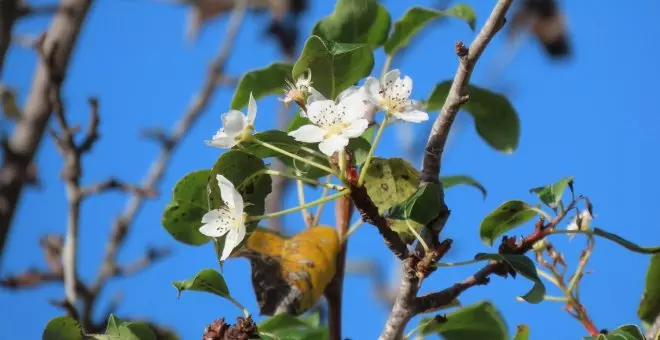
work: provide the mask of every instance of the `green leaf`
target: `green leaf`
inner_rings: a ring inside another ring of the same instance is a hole
[[[518,325],[516,330],[516,334],[513,340],[529,340],[530,332],[528,325],[524,325],[520,324],[522,325]]]
[[[442,203],[438,194],[439,189],[436,183],[429,183],[418,188],[416,192],[405,201],[395,205],[391,208],[388,217],[390,220],[392,230],[395,230],[406,243],[410,243],[414,241],[415,237],[408,227],[408,222],[418,233],[421,228],[435,219],[441,210],[437,207],[440,207]]]
[[[111,314],[108,320],[108,323],[106,329],[106,334],[113,340],[156,340],[156,336],[148,325],[140,322],[123,322]]]
[[[286,132],[290,132],[296,130],[304,125],[310,124],[310,123],[309,119],[303,116],[302,115],[300,110],[298,110],[294,115],[289,123],[288,128],[287,126]]]
[[[288,329],[297,328],[310,328],[309,324],[297,317],[293,316],[289,314],[280,314],[269,318],[261,322],[258,326],[259,331],[266,332],[270,333]]]
[[[76,320],[68,316],[61,316],[50,320],[47,324],[42,334],[42,340],[83,340],[83,335],[82,328]]]
[[[365,176],[365,188],[382,215],[394,205],[404,202],[417,191],[419,184],[419,174],[415,168],[405,160],[400,158],[383,159],[381,158],[373,158]]]
[[[440,180],[444,188],[447,189],[457,185],[463,184],[471,186],[479,190],[482,194],[485,200],[487,192],[484,186],[473,178],[469,176],[463,175],[454,175],[452,176],[444,176],[440,178]]]
[[[465,20],[473,31],[475,30],[476,14],[470,6],[465,4],[459,4],[447,10],[436,10],[417,6],[411,8],[404,14],[402,18],[394,23],[394,28],[390,37],[384,45],[384,49],[387,54],[392,55],[402,48],[406,46],[414,35],[415,35],[428,24],[439,18],[446,17],[455,17]]]
[[[471,85],[468,88],[469,100],[461,108],[472,115],[474,119],[477,132],[489,145],[499,151],[506,153],[511,153],[517,148],[520,135],[520,124],[516,111],[507,98],[504,96],[488,90]],[[432,111],[439,110],[443,105],[447,97],[452,81],[446,81],[437,85],[427,101],[427,110]]]
[[[489,302],[481,302],[476,304],[463,308],[455,312],[448,314],[445,322],[432,321],[431,319],[425,319],[421,321],[422,327],[420,327],[419,334],[424,335],[437,334],[448,340],[480,339],[497,340],[509,340],[508,331],[505,322],[497,309]]]
[[[326,327],[320,327],[318,313],[305,317],[296,317],[289,314],[280,314],[267,319],[263,321],[258,326],[259,331],[264,339],[275,339],[300,340],[305,340],[328,339],[328,331]],[[315,320],[310,320],[309,317],[316,318]],[[268,335],[276,336],[273,337]]]
[[[212,269],[205,269],[201,271],[191,279],[179,281],[175,281],[171,284],[177,289],[177,296],[179,297],[182,291],[189,290],[191,291],[206,292],[217,295],[224,298],[229,298],[230,296],[229,290],[224,279],[221,274]]]
[[[656,254],[652,256],[646,276],[646,282],[640,305],[637,312],[640,319],[645,322],[652,324],[660,313],[660,254]]]
[[[544,285],[538,276],[535,265],[527,256],[511,254],[487,254],[481,253],[476,255],[474,260],[488,260],[503,261],[509,264],[513,270],[528,279],[534,282],[534,285],[530,291],[520,298],[530,303],[539,303],[543,300],[546,290]]]
[[[512,200],[502,204],[482,220],[480,227],[480,236],[483,243],[489,246],[492,246],[496,239],[501,235],[512,229],[529,221],[535,217],[537,213],[530,208],[534,208],[522,201],[516,200]]]
[[[377,0],[339,0],[336,4],[334,11],[330,16],[322,19],[314,26],[313,33],[327,41],[331,41],[343,43],[361,43],[366,44],[374,48],[383,44],[388,35],[391,23],[390,15],[384,6],[380,5]]]
[[[347,145],[346,150],[353,153],[353,158],[356,166],[364,163],[369,152],[371,147],[371,143],[366,139],[362,137],[356,137],[358,138],[353,138],[349,140],[349,144]]]
[[[561,200],[564,192],[567,186],[573,181],[573,176],[569,177],[566,177],[552,184],[547,186],[534,188],[530,189],[530,192],[534,193],[538,196],[540,200],[552,209],[556,209],[556,208]]]
[[[178,181],[173,190],[172,200],[167,206],[163,214],[161,222],[164,227],[172,237],[181,242],[190,245],[200,245],[209,241],[209,238],[199,232],[202,217],[208,210],[207,186],[210,170],[199,170],[188,174]]]
[[[273,63],[267,67],[247,72],[241,77],[237,85],[231,104],[231,109],[239,110],[248,105],[250,92],[254,95],[255,100],[270,94],[281,93],[286,85],[286,80],[290,77],[293,66],[287,63]]]
[[[583,340],[622,340],[646,340],[646,338],[643,334],[638,326],[631,324],[626,324],[628,325],[623,325],[611,331],[606,334],[601,334],[597,336],[584,337]]]
[[[245,212],[252,216],[263,215],[265,208],[265,198],[271,191],[271,177],[262,173],[260,173],[267,169],[263,161],[255,156],[240,150],[229,150],[219,157],[211,170],[208,186],[210,191],[209,202],[211,209],[217,209],[223,206],[216,176],[221,174],[234,184],[235,188],[241,195],[245,204]],[[256,222],[251,223],[256,227]]]
[[[623,238],[615,234],[611,233],[599,228],[594,228],[593,232],[594,234],[605,238],[616,243],[630,250],[638,253],[649,254],[656,254],[660,253],[660,246],[650,247],[642,247]]]
[[[313,35],[307,40],[300,57],[295,64],[293,70],[293,78],[295,79],[309,69],[313,76],[313,87],[327,98],[333,99],[342,91],[353,85],[370,74],[374,64],[374,59],[372,51],[367,44],[353,44],[337,43],[330,41],[323,41],[320,37]]]

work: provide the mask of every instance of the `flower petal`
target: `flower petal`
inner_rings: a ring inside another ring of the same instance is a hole
[[[343,117],[341,111],[337,109],[335,103],[331,100],[321,100],[310,103],[307,108],[307,116],[311,122],[317,125],[322,126],[330,126],[336,123],[341,122]]]
[[[221,194],[221,198],[230,211],[234,212],[243,213],[243,200],[241,195],[235,188],[232,182],[222,175],[218,174],[216,176]]]
[[[344,99],[350,96],[359,91],[360,87],[355,86],[351,86],[343,91],[336,97],[335,102],[338,103],[342,102]]]
[[[366,90],[362,88],[358,90],[353,92],[349,95],[343,98],[341,102],[337,105],[340,111],[343,111],[343,122],[350,123],[356,120],[364,117],[370,109],[373,109],[373,105],[370,101],[366,94]]]
[[[412,79],[406,75],[403,79],[399,78],[400,79],[395,80],[392,86],[388,87],[387,94],[386,96],[392,99],[399,100],[399,101],[406,100],[410,95],[412,91]]]
[[[301,142],[310,143],[317,143],[322,141],[324,136],[327,133],[321,127],[310,124],[302,126],[296,130],[288,133],[288,135],[294,137],[294,139]]]
[[[372,103],[376,105],[380,105],[383,99],[381,91],[383,90],[379,81],[379,80],[373,77],[368,77],[363,86],[366,94],[369,99]]]
[[[230,148],[237,144],[237,140],[235,139],[236,135],[229,135],[222,130],[220,130],[213,136],[212,140],[205,140],[205,144],[218,148]]]
[[[308,106],[312,103],[318,101],[322,101],[327,100],[321,93],[314,88],[310,86],[309,88],[309,92],[310,94],[307,100],[307,104]],[[301,111],[301,114],[304,114],[304,111]]]
[[[320,151],[328,156],[332,156],[336,152],[342,151],[348,144],[348,138],[342,135],[334,135],[329,138],[322,141],[319,146]]]
[[[230,255],[234,248],[239,245],[244,238],[246,234],[246,229],[244,223],[237,224],[237,228],[232,228],[227,234],[224,245],[222,255],[220,260],[223,261],[227,259]]]
[[[223,114],[221,117],[223,124],[223,130],[229,135],[241,133],[247,125],[247,119],[242,112],[236,110],[232,110]]]
[[[248,105],[247,114],[247,120],[248,124],[254,124],[254,122],[256,118],[257,107],[256,102],[252,94],[252,92],[250,92],[250,96]]]
[[[366,129],[368,128],[369,123],[367,119],[359,119],[352,122],[351,122],[350,126],[343,131],[343,134],[345,137],[352,138],[358,137],[363,134]]]
[[[393,69],[386,73],[382,80],[382,88],[386,90],[391,88],[400,77],[400,70],[398,69]]]
[[[419,123],[425,121],[429,119],[429,117],[427,113],[419,110],[409,110],[411,111],[397,112],[393,112],[393,115],[399,119],[410,122]]]
[[[202,218],[202,223],[204,223],[199,229],[200,232],[205,235],[211,237],[221,237],[229,231],[231,221],[231,213],[226,209],[215,209],[207,212]]]

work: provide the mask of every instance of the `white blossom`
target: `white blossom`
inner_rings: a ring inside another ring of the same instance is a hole
[[[305,115],[312,124],[305,125],[296,130],[288,133],[298,141],[310,143],[319,143],[319,150],[328,156],[332,156],[336,152],[342,151],[348,144],[350,138],[358,137],[368,128],[368,120],[363,118],[367,108],[367,97],[356,87],[352,87],[339,94],[336,101],[326,99],[319,93],[312,88]]]
[[[221,195],[224,205],[222,208],[208,211],[202,218],[203,225],[198,230],[203,234],[210,237],[219,237],[226,235],[221,261],[227,259],[235,247],[238,246],[245,237],[246,231],[245,220],[246,216],[243,212],[244,204],[242,197],[229,180],[221,175],[216,175]]]
[[[221,129],[213,136],[212,140],[206,140],[205,143],[210,146],[218,148],[230,148],[234,146],[252,132],[254,128],[254,122],[256,118],[257,105],[251,92],[246,116],[240,111],[236,110],[232,110],[223,114],[221,118],[223,125]]]
[[[400,78],[400,71],[396,69],[389,72],[383,77],[382,81],[372,77],[367,78],[364,86],[367,94],[372,102],[397,118],[405,121],[417,123],[428,120],[429,117],[427,113],[420,110],[422,106],[419,102],[408,99],[412,90],[413,83],[411,78],[407,76]]]
[[[589,230],[593,217],[589,210],[585,208],[579,215],[574,217],[565,230],[573,230],[577,231],[578,230],[585,231]],[[573,238],[577,234],[571,233],[573,234],[569,234],[569,240]],[[578,218],[581,221],[578,224]]]
[[[284,103],[288,108],[292,101],[298,103],[299,105],[304,104],[305,97],[312,89],[311,70],[309,70],[304,73],[298,77],[295,84],[288,80],[289,79],[285,80],[286,84],[285,91],[286,94],[284,98],[277,98]]]

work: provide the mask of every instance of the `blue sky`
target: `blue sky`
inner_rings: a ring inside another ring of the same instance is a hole
[[[470,174],[488,188],[487,200],[471,188],[453,188],[446,194],[452,215],[444,232],[456,241],[447,261],[470,259],[474,253],[491,251],[478,240],[478,227],[482,217],[504,201],[516,198],[533,201],[527,190],[573,174],[577,191],[589,196],[595,207],[595,225],[645,245],[660,245],[660,233],[654,217],[660,183],[653,177],[660,172],[655,150],[659,144],[660,98],[655,91],[660,73],[660,47],[650,42],[660,30],[660,3],[652,0],[643,0],[630,4],[596,1],[563,1],[576,56],[569,62],[550,63],[536,43],[527,41],[501,77],[492,76],[505,47],[502,33],[493,41],[478,64],[472,83],[508,94],[521,119],[520,147],[510,156],[492,150],[476,135],[470,115],[459,115],[444,158],[443,174]],[[138,183],[159,150],[155,144],[138,138],[141,128],[157,126],[169,127],[182,115],[202,81],[222,38],[226,17],[207,26],[196,44],[184,41],[185,9],[147,0],[97,0],[87,20],[68,74],[64,95],[71,121],[87,122],[87,96],[100,96],[101,139],[84,162],[84,183],[93,183],[111,176]],[[174,183],[187,172],[211,166],[219,152],[202,144],[219,127],[219,115],[228,109],[233,90],[222,89],[177,151],[160,188],[162,196],[146,205],[133,225],[119,260],[128,261],[140,255],[146,245],[172,245],[176,251],[171,258],[136,276],[112,281],[101,297],[105,304],[120,293],[123,299],[117,314],[148,318],[177,329],[183,339],[199,338],[206,324],[223,315],[232,319],[240,313],[230,303],[212,296],[191,292],[178,299],[170,281],[188,278],[201,269],[217,267],[211,246],[191,247],[177,244],[160,225],[160,217]],[[623,249],[600,238],[588,268],[594,272],[583,280],[582,299],[597,327],[610,328],[637,321],[636,314],[649,258]],[[58,178],[62,163],[51,139],[46,138],[37,158],[43,189],[24,192],[4,258],[3,273],[17,273],[30,266],[45,266],[37,241],[42,234],[64,232],[65,210],[64,189]],[[501,310],[511,331],[519,324],[529,324],[533,339],[575,339],[586,333],[556,302],[531,305],[514,300],[532,286],[527,280],[494,278],[488,286],[471,289],[461,296],[463,305],[489,298]],[[393,64],[414,79],[413,97],[426,98],[435,84],[452,77],[458,64],[452,47],[457,40],[470,41],[474,35],[463,22],[453,20],[434,27],[416,41],[405,56]],[[61,299],[64,291],[58,284],[30,291],[16,292],[0,291],[0,338],[38,339],[45,323],[63,312],[47,304],[49,298]],[[112,193],[84,202],[82,217],[80,269],[83,279],[95,278],[111,224],[125,202],[124,194]],[[344,336],[354,339],[376,339],[388,313],[371,297],[373,288],[367,278],[347,276],[344,297]],[[252,15],[241,30],[226,72],[236,75],[284,59],[273,42],[261,35],[268,17]],[[349,260],[375,259],[386,269],[392,267],[392,258],[373,227],[364,226],[350,239]],[[35,57],[32,51],[16,48],[9,53],[2,81],[17,88],[23,101],[29,90]],[[249,283],[249,263],[243,259],[227,261],[224,272],[233,296],[255,313],[258,307]],[[478,266],[439,270],[423,285],[422,292],[436,291],[477,271]],[[258,131],[273,128],[277,101],[272,97],[259,100]],[[573,266],[585,241],[578,236],[570,243],[562,236],[552,240]],[[402,156],[397,130],[387,131],[377,153],[384,157]],[[304,20],[305,35],[318,19],[332,12],[333,2],[316,1]],[[20,23],[17,32],[37,34],[47,26],[46,19],[30,19]],[[481,27],[495,1],[472,1]],[[394,18],[399,18],[411,3],[391,0],[384,2]],[[289,231],[300,228],[300,214],[292,214],[283,220]],[[380,71],[384,56],[379,50],[374,74]],[[530,231],[531,225],[515,231],[518,236]],[[287,203],[293,206],[295,197],[288,195]],[[427,127],[414,126],[415,131],[426,131]],[[333,223],[330,212],[323,221]],[[559,295],[550,286],[548,294]]]

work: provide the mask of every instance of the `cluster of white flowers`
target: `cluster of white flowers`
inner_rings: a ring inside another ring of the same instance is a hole
[[[370,76],[362,87],[352,87],[342,92],[334,101],[325,98],[313,88],[309,82],[307,87],[311,93],[307,102],[307,110],[304,114],[311,122],[288,134],[298,141],[312,143],[319,143],[319,150],[328,156],[341,151],[347,146],[350,138],[359,137],[368,127],[368,121],[364,116],[375,107],[380,108],[399,119],[410,122],[420,122],[428,120],[428,114],[418,109],[422,106],[417,102],[409,99],[412,89],[412,79],[407,76],[400,78],[400,70],[392,70],[384,76],[382,82]]]
[[[428,114],[420,110],[421,106],[418,102],[409,99],[412,89],[412,79],[407,76],[401,79],[399,70],[392,70],[385,75],[381,81],[370,76],[362,87],[353,86],[339,94],[335,100],[328,99],[312,87],[311,72],[307,72],[298,78],[295,84],[287,81],[286,96],[282,100],[286,106],[295,101],[302,109],[302,114],[311,122],[288,134],[298,141],[308,143],[319,143],[318,147],[321,152],[329,157],[344,150],[350,139],[361,136],[368,127],[369,122],[365,117],[367,113],[380,109],[400,120],[418,123],[429,119]],[[217,178],[222,198],[225,203],[224,208],[212,210],[205,214],[202,219],[203,226],[199,229],[202,234],[211,237],[219,237],[227,235],[221,260],[225,260],[244,238],[246,234],[242,197],[236,190],[231,182],[219,174]],[[223,125],[211,140],[205,141],[208,145],[219,148],[230,148],[242,141],[248,139],[254,130],[257,107],[251,92],[246,116],[236,109],[221,115]]]

